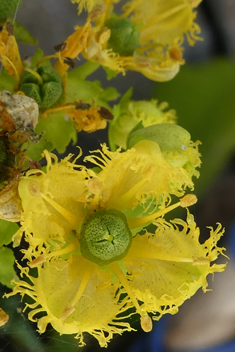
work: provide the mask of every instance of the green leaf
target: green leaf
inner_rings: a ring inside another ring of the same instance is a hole
[[[16,274],[15,275],[14,266],[13,268],[14,264],[15,258],[12,250],[6,247],[2,246],[1,248],[0,246],[0,282],[4,285],[10,288],[12,288],[11,281]]]
[[[22,150],[26,149],[25,153],[30,159],[38,161],[41,159],[42,159],[42,155],[41,155],[45,149],[49,151],[53,150],[54,148],[54,147],[51,141],[48,140],[46,134],[44,134],[41,139],[39,143],[35,143],[31,142],[28,148],[28,143],[25,143],[22,148]]]
[[[79,80],[85,80],[87,77],[98,69],[100,65],[98,63],[94,62],[86,62],[86,63],[75,69],[68,72],[68,79],[72,79],[71,78]]]
[[[16,233],[19,228],[19,227],[16,223],[10,222],[4,220],[0,220],[0,245],[1,247],[4,243],[6,245],[10,243],[14,234]]]
[[[198,148],[202,155],[202,165],[199,179],[195,181],[195,187],[197,194],[205,189],[216,175],[225,165],[234,151],[235,145],[235,118],[234,120],[235,112],[234,96],[235,86],[235,66],[233,61],[224,58],[205,63],[192,66],[187,65],[182,68],[180,74],[170,82],[162,83],[155,88],[154,97],[161,101],[168,101],[170,107],[176,109],[178,117],[178,123],[190,132],[193,141],[200,140],[203,144]]]
[[[103,90],[103,91],[99,96],[97,100],[97,104],[102,105],[107,105],[106,107],[108,107],[107,100],[108,101],[112,101],[117,99],[120,95],[120,93],[113,87],[107,87],[107,88]]]
[[[85,81],[81,80],[77,80],[75,76],[70,77],[67,84],[66,91],[66,103],[69,102],[74,102],[78,100],[84,100],[89,103],[94,99],[95,99],[101,94],[103,90],[97,82]]]
[[[4,68],[2,68],[0,75],[0,91],[4,90],[8,90],[9,92],[14,93],[14,88],[17,82],[15,77],[10,76],[6,69]]]
[[[35,130],[37,134],[38,133],[45,131],[44,139],[48,141],[46,142],[50,142],[54,149],[55,147],[59,153],[64,153],[67,146],[71,140],[76,143],[77,132],[71,120],[66,120],[63,113],[54,113],[49,115],[44,119],[39,119],[39,122]]]
[[[29,31],[22,25],[19,22],[15,20],[15,21],[13,19],[9,20],[13,23],[14,23],[14,31],[15,37],[17,41],[18,42],[22,42],[20,43],[34,45],[38,44],[38,43],[37,39],[33,37]]]
[[[45,56],[43,50],[41,48],[37,48],[33,56],[31,61],[31,65],[29,66],[34,67],[35,67],[38,62]],[[42,66],[47,66],[52,67],[51,63],[49,59],[42,61],[39,66],[41,67]]]
[[[107,67],[104,66],[102,67],[106,73],[107,77],[106,76],[107,80],[110,80],[116,77],[118,74],[117,72],[112,70]]]

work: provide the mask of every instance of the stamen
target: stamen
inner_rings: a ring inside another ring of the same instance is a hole
[[[93,269],[92,271],[90,266],[86,267],[85,271],[82,277],[80,285],[76,294],[70,303],[66,308],[59,319],[64,320],[75,311],[75,306],[78,302],[82,295],[91,277],[93,272]]]
[[[41,197],[44,199],[56,210],[72,225],[74,225],[76,228],[78,219],[77,215],[69,211],[63,207],[53,200],[42,193],[41,192]]]
[[[146,224],[152,221],[153,221],[159,217],[164,215],[180,206],[185,208],[196,203],[197,199],[195,195],[191,194],[184,196],[180,201],[164,209],[160,210],[155,213],[154,213],[142,218],[135,218],[127,219],[128,224],[130,229],[133,229]]]
[[[154,251],[149,251],[142,247],[141,248],[137,247],[134,246],[132,251],[131,252],[131,256],[137,258],[150,259],[154,259],[164,261],[187,263],[193,263],[194,266],[195,264],[195,257],[183,257],[172,255],[172,253],[169,254],[164,252]],[[155,246],[154,243],[151,243],[152,248],[153,247]],[[205,264],[205,262],[202,263]]]
[[[49,55],[44,57],[40,60],[38,61],[36,65],[37,67],[44,61],[48,59],[55,58],[56,59],[57,57],[58,59],[57,54],[52,54],[54,55]]]
[[[151,331],[153,326],[152,321],[153,320],[149,317],[150,316],[146,314],[146,315],[141,316],[140,320],[141,328],[142,328],[144,332],[149,332]]]
[[[75,241],[72,241],[69,245],[62,249],[57,251],[52,252],[48,254],[44,254],[35,259],[31,262],[29,264],[30,267],[32,268],[37,266],[49,260],[53,257],[58,257],[66,254],[71,253],[77,249],[78,248],[76,245]]]
[[[109,265],[109,266],[111,270],[115,275],[126,291],[131,300],[135,307],[138,314],[143,315],[143,312],[142,312],[138,302],[131,289],[125,275],[123,273],[118,264],[118,262],[114,262],[110,264]]]
[[[75,108],[75,104],[71,104],[71,105],[62,106],[57,108],[50,109],[44,110],[46,111],[42,114],[42,118],[46,118],[48,114],[52,113],[57,112],[65,111],[71,108]]]
[[[120,205],[124,208],[126,203],[133,197],[136,193],[148,180],[147,178],[144,178],[136,184],[129,190],[117,200],[116,199],[115,203],[118,207]]]

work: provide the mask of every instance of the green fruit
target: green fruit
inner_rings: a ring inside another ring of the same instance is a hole
[[[126,18],[120,19],[113,18],[108,20],[105,24],[111,31],[111,35],[108,41],[108,48],[111,48],[114,52],[119,54],[122,56],[131,56],[139,44],[140,28],[138,27],[130,20]]]
[[[26,95],[30,97],[35,100],[38,104],[40,108],[45,109],[50,108],[58,102],[63,93],[62,79],[56,70],[51,67],[47,66],[43,66],[41,67],[30,71],[26,71],[22,74],[20,84],[20,90]]]
[[[56,70],[48,66],[41,66],[41,67],[37,69],[38,74],[40,75],[43,80],[44,83],[52,82],[56,82],[60,84],[62,84],[62,80],[61,77]]]
[[[49,108],[56,104],[59,99],[63,93],[63,91],[62,87],[59,83],[53,82],[48,82],[43,85],[41,91],[42,102],[41,103],[39,106],[43,109],[45,108]]]
[[[114,261],[123,259],[127,253],[131,245],[132,239],[132,234],[128,227],[127,220],[124,214],[116,210],[100,210],[89,217],[82,226],[80,241],[82,255],[87,259],[99,265],[106,265]]]
[[[40,88],[37,84],[33,83],[25,83],[20,86],[20,91],[21,91],[27,96],[35,100],[39,106],[41,105],[41,101],[42,101],[40,94]]]

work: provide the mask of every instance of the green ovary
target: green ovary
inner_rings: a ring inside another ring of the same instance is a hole
[[[119,260],[125,257],[131,245],[132,239],[132,234],[128,227],[125,215],[119,211],[115,210],[101,210],[90,216],[83,225],[81,232],[80,245],[81,243],[81,254],[87,259],[100,265],[106,265],[114,261]]]

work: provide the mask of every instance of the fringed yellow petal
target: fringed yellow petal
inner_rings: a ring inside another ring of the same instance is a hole
[[[178,311],[178,307],[187,299],[191,297],[200,287],[206,292],[208,284],[206,278],[209,273],[224,271],[226,264],[215,265],[211,265],[211,262],[217,259],[218,255],[223,253],[224,248],[217,247],[217,242],[224,232],[219,224],[216,230],[211,230],[210,237],[204,244],[200,244],[199,239],[200,232],[195,223],[192,215],[188,214],[187,223],[181,220],[175,220],[170,224],[163,220],[155,223],[157,227],[154,235],[147,232],[143,236],[138,235],[134,238],[131,248],[127,255],[123,260],[124,263],[130,276],[129,284],[137,299],[143,302],[143,307],[149,312],[157,314],[156,319],[159,319],[163,314],[168,313],[174,314]]]
[[[111,274],[105,270],[99,270],[98,266],[82,257],[74,255],[70,260],[66,261],[60,258],[45,263],[43,267],[38,267],[38,274],[37,278],[29,276],[28,272],[23,271],[31,282],[31,284],[21,280],[15,282],[14,294],[19,292],[22,296],[27,295],[33,299],[34,303],[26,305],[33,310],[29,313],[29,319],[37,322],[39,332],[44,333],[49,322],[59,334],[76,334],[75,338],[79,339],[79,345],[84,345],[83,334],[87,332],[95,337],[98,341],[101,347],[107,347],[107,343],[111,340],[114,334],[133,330],[127,322],[122,322],[123,318],[118,318],[117,315],[126,311],[125,300],[119,303],[120,293],[117,292],[118,284],[112,282]],[[46,314],[42,317],[36,317],[39,312]],[[64,314],[68,310],[70,314]]]
[[[142,73],[146,77],[154,81],[163,82],[168,81],[175,77],[179,71],[180,67],[179,63],[178,63],[173,60],[169,59],[167,61],[164,59],[160,60],[156,57],[141,56],[139,57],[133,57],[133,60],[128,61],[124,60],[124,66],[126,69],[136,71]]]
[[[98,36],[94,29],[90,31],[89,36],[86,47],[82,52],[82,54],[86,60],[97,62],[106,67],[116,72],[121,72],[125,74],[124,66],[122,60],[119,55],[114,52],[110,49],[107,49],[107,43],[110,36],[110,29],[104,29]]]
[[[193,183],[191,178],[183,168],[179,167],[174,167],[166,162],[156,142],[144,140],[138,143],[132,148],[123,153],[118,150],[115,152],[110,152],[104,144],[101,151],[95,151],[100,154],[101,158],[94,154],[85,159],[99,166],[102,170],[97,176],[100,182],[100,186],[98,191],[100,206],[108,208],[112,208],[120,210],[127,209],[132,209],[140,203],[144,206],[145,203],[153,197],[158,205],[164,207],[171,194],[182,196],[186,187],[193,189]],[[94,197],[94,202],[98,199]]]
[[[70,231],[74,229],[79,229],[86,213],[84,207],[88,196],[85,179],[87,174],[84,168],[80,166],[80,170],[76,170],[76,165],[70,161],[71,155],[58,163],[54,155],[44,152],[47,159],[47,172],[43,172],[39,170],[30,170],[21,179],[19,183],[19,194],[22,200],[23,214],[21,222],[22,226],[19,233],[17,233],[15,245],[19,242],[19,236],[24,230],[32,249],[38,245],[42,246],[50,240],[57,242],[59,247],[69,238]],[[56,163],[52,164],[53,156]]]
[[[78,14],[80,14],[84,8],[85,11],[91,12],[94,7],[97,6],[104,4],[106,2],[103,0],[71,0],[72,3],[78,3]]]
[[[186,35],[190,45],[194,44],[196,40],[201,39],[197,36],[200,32],[200,27],[194,23],[196,12],[193,12],[193,7],[198,6],[190,0],[171,0],[167,1],[155,0],[150,1],[147,6],[143,0],[141,1],[132,0],[127,2],[124,6],[125,11],[129,11],[130,6],[133,10],[130,18],[135,23],[142,24],[140,39],[140,44],[145,44],[151,42],[164,45],[173,46],[178,41],[184,42],[184,35]]]

